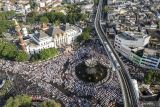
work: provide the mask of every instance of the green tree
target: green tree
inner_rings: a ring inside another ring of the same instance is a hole
[[[12,17],[15,16],[15,11],[7,11],[5,12],[0,12],[0,20],[7,20]]]
[[[38,61],[40,58],[39,54],[35,54],[31,56],[30,60],[33,61]]]
[[[90,35],[91,29],[92,28],[88,27],[84,29],[82,34],[80,34],[82,35],[78,37],[77,40],[79,42],[86,41],[90,39]]]
[[[86,19],[86,15],[82,13],[82,12],[81,8],[76,5],[68,5],[67,8],[67,22],[70,23],[74,24],[79,21],[82,21]]]
[[[6,20],[5,14],[2,12],[0,12],[0,20]]]
[[[61,104],[53,100],[49,101],[45,101],[40,104],[40,107],[61,107]]]
[[[90,39],[90,35],[89,32],[84,32],[83,34],[82,32],[82,37],[84,41],[86,41]]]
[[[49,21],[49,19],[45,16],[44,16],[40,18],[40,23],[48,23]]]
[[[160,86],[160,73],[158,71],[154,71],[155,73],[154,72],[155,76],[154,74],[154,79]]]
[[[49,49],[45,49],[41,51],[40,52],[39,54],[40,60],[45,60],[53,57],[57,55],[58,54],[58,50],[55,48],[47,48]]]
[[[31,0],[29,0],[29,3],[31,7],[31,9],[34,9],[38,6],[35,1]]]
[[[11,97],[9,98],[4,106],[5,107],[30,107],[31,101],[32,100],[31,97],[30,97],[26,95],[19,95],[15,97]]]
[[[37,19],[38,13],[33,11],[29,13],[28,13],[26,17],[26,22],[30,23],[31,24],[35,23],[35,22]]]
[[[15,45],[10,43],[3,40],[0,40],[0,58],[4,58],[10,60],[23,61],[27,61],[29,58],[28,54],[25,52],[21,50],[17,50],[16,46]]]
[[[61,23],[66,23],[66,16],[61,12],[56,12],[52,11],[47,13],[43,16],[47,16],[49,20],[50,23],[55,23],[57,20]]]
[[[146,74],[144,78],[144,83],[147,84],[151,84],[154,77],[154,72],[151,70],[149,70]]]
[[[3,14],[5,14],[5,18],[8,20],[10,18],[14,17],[16,15],[15,11],[8,11]]]
[[[26,19],[26,22],[31,24],[35,23],[35,18],[29,17]]]
[[[14,25],[13,21],[4,20],[0,20],[0,35],[2,35],[2,33],[7,31],[9,28],[13,27],[13,23]]]
[[[17,54],[15,60],[19,62],[28,61],[29,57],[29,55],[24,51],[21,51],[17,52]]]
[[[7,59],[13,60],[16,56],[17,55],[17,51],[16,46],[13,45],[9,43],[5,43],[5,45],[1,53],[2,57],[6,58]]]
[[[54,26],[60,26],[60,21],[58,19],[54,24]]]
[[[90,27],[86,27],[83,31],[85,32],[89,32],[90,33],[91,32],[91,28]]]
[[[4,57],[2,56],[2,52],[5,46],[5,42],[1,40],[0,43],[0,58]]]
[[[98,5],[99,1],[100,0],[94,0],[94,4],[97,5]]]
[[[109,10],[109,9],[108,5],[105,5],[103,9],[103,10],[106,14]]]

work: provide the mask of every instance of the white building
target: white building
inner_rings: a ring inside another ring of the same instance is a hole
[[[43,49],[54,47],[56,48],[59,47],[68,45],[72,43],[73,43],[74,40],[80,35],[81,35],[82,31],[82,29],[76,26],[71,25],[67,24],[66,23],[65,29],[60,28],[56,27],[50,27],[46,29],[45,30],[45,31],[42,30],[38,31],[34,31],[36,32],[32,34],[28,34],[28,37],[30,37],[30,39],[25,40],[26,44],[26,51],[30,54],[32,54],[37,53]],[[26,33],[26,32],[24,28],[23,29],[23,34],[25,37]]]
[[[12,10],[16,12],[18,14],[24,14],[24,15],[32,11],[31,10],[30,4],[14,4],[8,1],[4,3],[3,8],[4,11],[12,11]]]
[[[16,8],[13,4],[8,1],[9,2],[6,2],[3,6],[3,10],[5,11],[9,11],[14,10],[15,12]]]
[[[39,4],[40,9],[41,8],[46,6],[46,3],[44,1],[40,1]]]
[[[93,12],[93,8],[94,4],[85,4],[87,5],[82,5],[82,8],[81,6],[82,12],[86,13],[84,12]]]
[[[137,32],[133,32],[127,31],[123,33],[115,36],[115,40],[114,43],[115,49],[125,57],[138,65],[142,67],[149,68],[157,69],[160,62],[160,57],[154,57],[156,56],[150,53],[155,53],[155,50],[151,51],[151,49],[150,48],[148,52],[148,49],[144,47],[149,44],[149,41],[151,36],[148,36],[143,33]]]

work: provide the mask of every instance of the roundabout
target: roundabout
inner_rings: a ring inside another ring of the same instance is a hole
[[[110,69],[106,66],[105,66],[98,61],[97,59],[92,58],[90,59],[85,60],[78,64],[75,68],[75,73],[78,78],[79,79],[85,82],[94,83],[96,83],[103,80],[107,75],[108,73],[108,69]]]
[[[62,55],[53,59],[44,62],[38,63],[25,63],[5,62],[1,61],[1,64],[6,66],[1,68],[6,68],[5,71],[11,72],[15,74],[19,73],[21,75],[26,75],[22,77],[24,79],[17,79],[17,76],[14,83],[18,85],[16,85],[16,93],[25,93],[33,95],[39,95],[39,94],[44,97],[52,98],[60,100],[65,106],[66,107],[76,106],[76,107],[80,106],[85,107],[91,107],[95,105],[95,104],[99,107],[109,107],[110,102],[120,102],[121,96],[122,96],[120,86],[119,88],[119,83],[118,78],[115,72],[112,71],[112,67],[108,59],[105,54],[99,53],[102,51],[97,50],[88,46],[89,47],[83,47],[70,54],[66,55]],[[20,86],[19,85],[22,80],[25,83]],[[33,83],[35,84],[30,84],[26,89],[26,85],[28,86],[29,83]],[[10,68],[14,66],[14,68]]]

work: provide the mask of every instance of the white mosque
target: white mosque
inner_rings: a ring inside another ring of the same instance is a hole
[[[35,32],[31,34],[28,34],[28,32],[26,28],[22,28],[22,33],[23,37],[27,38],[28,39],[23,39],[25,44],[25,50],[27,53],[32,55],[33,54],[37,53],[43,49],[55,47],[56,48],[63,46],[69,45],[69,44],[73,43],[73,42],[78,36],[82,34],[82,29],[76,26],[72,25],[71,25],[67,23],[66,25],[62,25],[61,27],[56,27],[44,25],[43,26],[40,30],[35,30]]]

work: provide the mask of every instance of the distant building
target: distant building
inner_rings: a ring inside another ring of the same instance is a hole
[[[134,32],[126,31],[121,34],[115,36],[115,38],[114,45],[116,50],[124,56],[130,60],[134,63],[135,63],[140,66],[146,68],[150,68],[157,69],[159,65],[160,61],[160,57],[156,54],[159,50],[151,48],[146,48],[147,45],[148,47],[149,42],[153,41],[152,40],[151,36],[149,36],[143,33],[138,32]]]
[[[84,5],[80,8],[83,10],[81,11],[85,13],[86,12],[93,12],[93,8],[94,4],[88,4]]]
[[[3,6],[3,11],[9,11],[14,10],[15,12],[16,8],[11,2],[7,1],[6,1]]]
[[[27,2],[29,1],[23,0],[16,1],[18,2],[16,4],[11,2],[7,0],[8,1],[3,2],[2,10],[5,11],[12,11],[12,10],[16,12],[18,14],[24,14],[24,15],[30,12],[31,12],[31,8],[29,3]]]

